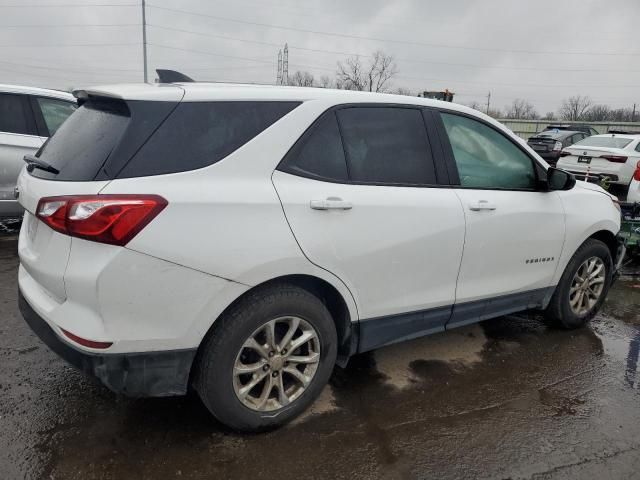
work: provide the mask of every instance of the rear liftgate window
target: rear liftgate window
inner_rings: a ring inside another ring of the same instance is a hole
[[[218,162],[245,144],[299,105],[299,102],[186,102],[179,104],[177,108],[119,174],[117,178],[125,178],[172,173],[198,169]]]
[[[131,117],[128,107],[124,102],[114,101],[89,101],[72,114],[46,143],[37,156],[58,170],[58,174],[51,173],[40,169],[34,169],[30,174],[36,177],[65,181],[89,181],[93,179],[120,140],[128,125]]]

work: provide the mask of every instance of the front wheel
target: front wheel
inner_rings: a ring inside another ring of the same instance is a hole
[[[583,326],[594,317],[601,307],[606,297],[611,283],[613,268],[613,262],[609,249],[603,242],[593,239],[588,239],[578,250],[567,265],[554,294],[545,312],[545,318],[550,324],[564,328],[571,329]]]
[[[260,289],[249,294],[219,319],[201,349],[195,387],[204,403],[219,421],[237,430],[258,431],[282,425],[304,411],[320,393],[327,382],[334,366],[337,352],[337,335],[332,317],[320,299],[303,289],[293,285],[279,284]]]

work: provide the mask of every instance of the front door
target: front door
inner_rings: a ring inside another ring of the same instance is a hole
[[[464,216],[460,202],[453,189],[435,188],[438,178],[420,109],[377,106],[343,108],[326,112],[297,143],[272,178],[291,228],[302,250],[311,262],[331,272],[342,280],[354,295],[360,315],[360,350],[364,351],[384,344],[443,329],[451,313],[464,238]]]
[[[552,281],[563,246],[565,225],[563,208],[557,192],[540,191],[537,179],[538,173],[533,159],[513,141],[496,128],[470,117],[453,113],[440,112],[444,130],[445,149],[458,173],[460,186],[454,190],[462,203],[466,220],[466,237],[456,292],[456,305],[449,326],[459,325],[498,315],[541,305],[544,299],[552,290]]]

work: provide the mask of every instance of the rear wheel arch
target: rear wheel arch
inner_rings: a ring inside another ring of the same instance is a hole
[[[296,286],[304,289],[321,300],[324,304],[333,318],[338,338],[338,356],[337,363],[344,366],[348,359],[355,351],[357,339],[356,332],[352,323],[352,317],[347,302],[337,288],[325,280],[315,276],[303,274],[292,274],[278,277],[265,281],[253,287],[246,291],[227,306],[213,322],[200,342],[196,356],[192,365],[192,370],[190,376],[190,385],[196,374],[195,371],[202,348],[206,343],[207,338],[214,333],[218,319],[222,317],[248,296],[252,295],[261,290],[267,289],[279,284]]]

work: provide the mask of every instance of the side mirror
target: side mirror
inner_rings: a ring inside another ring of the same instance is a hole
[[[570,190],[575,186],[576,182],[575,177],[571,174],[563,170],[552,167],[547,168],[547,184],[549,191],[566,190]]]

